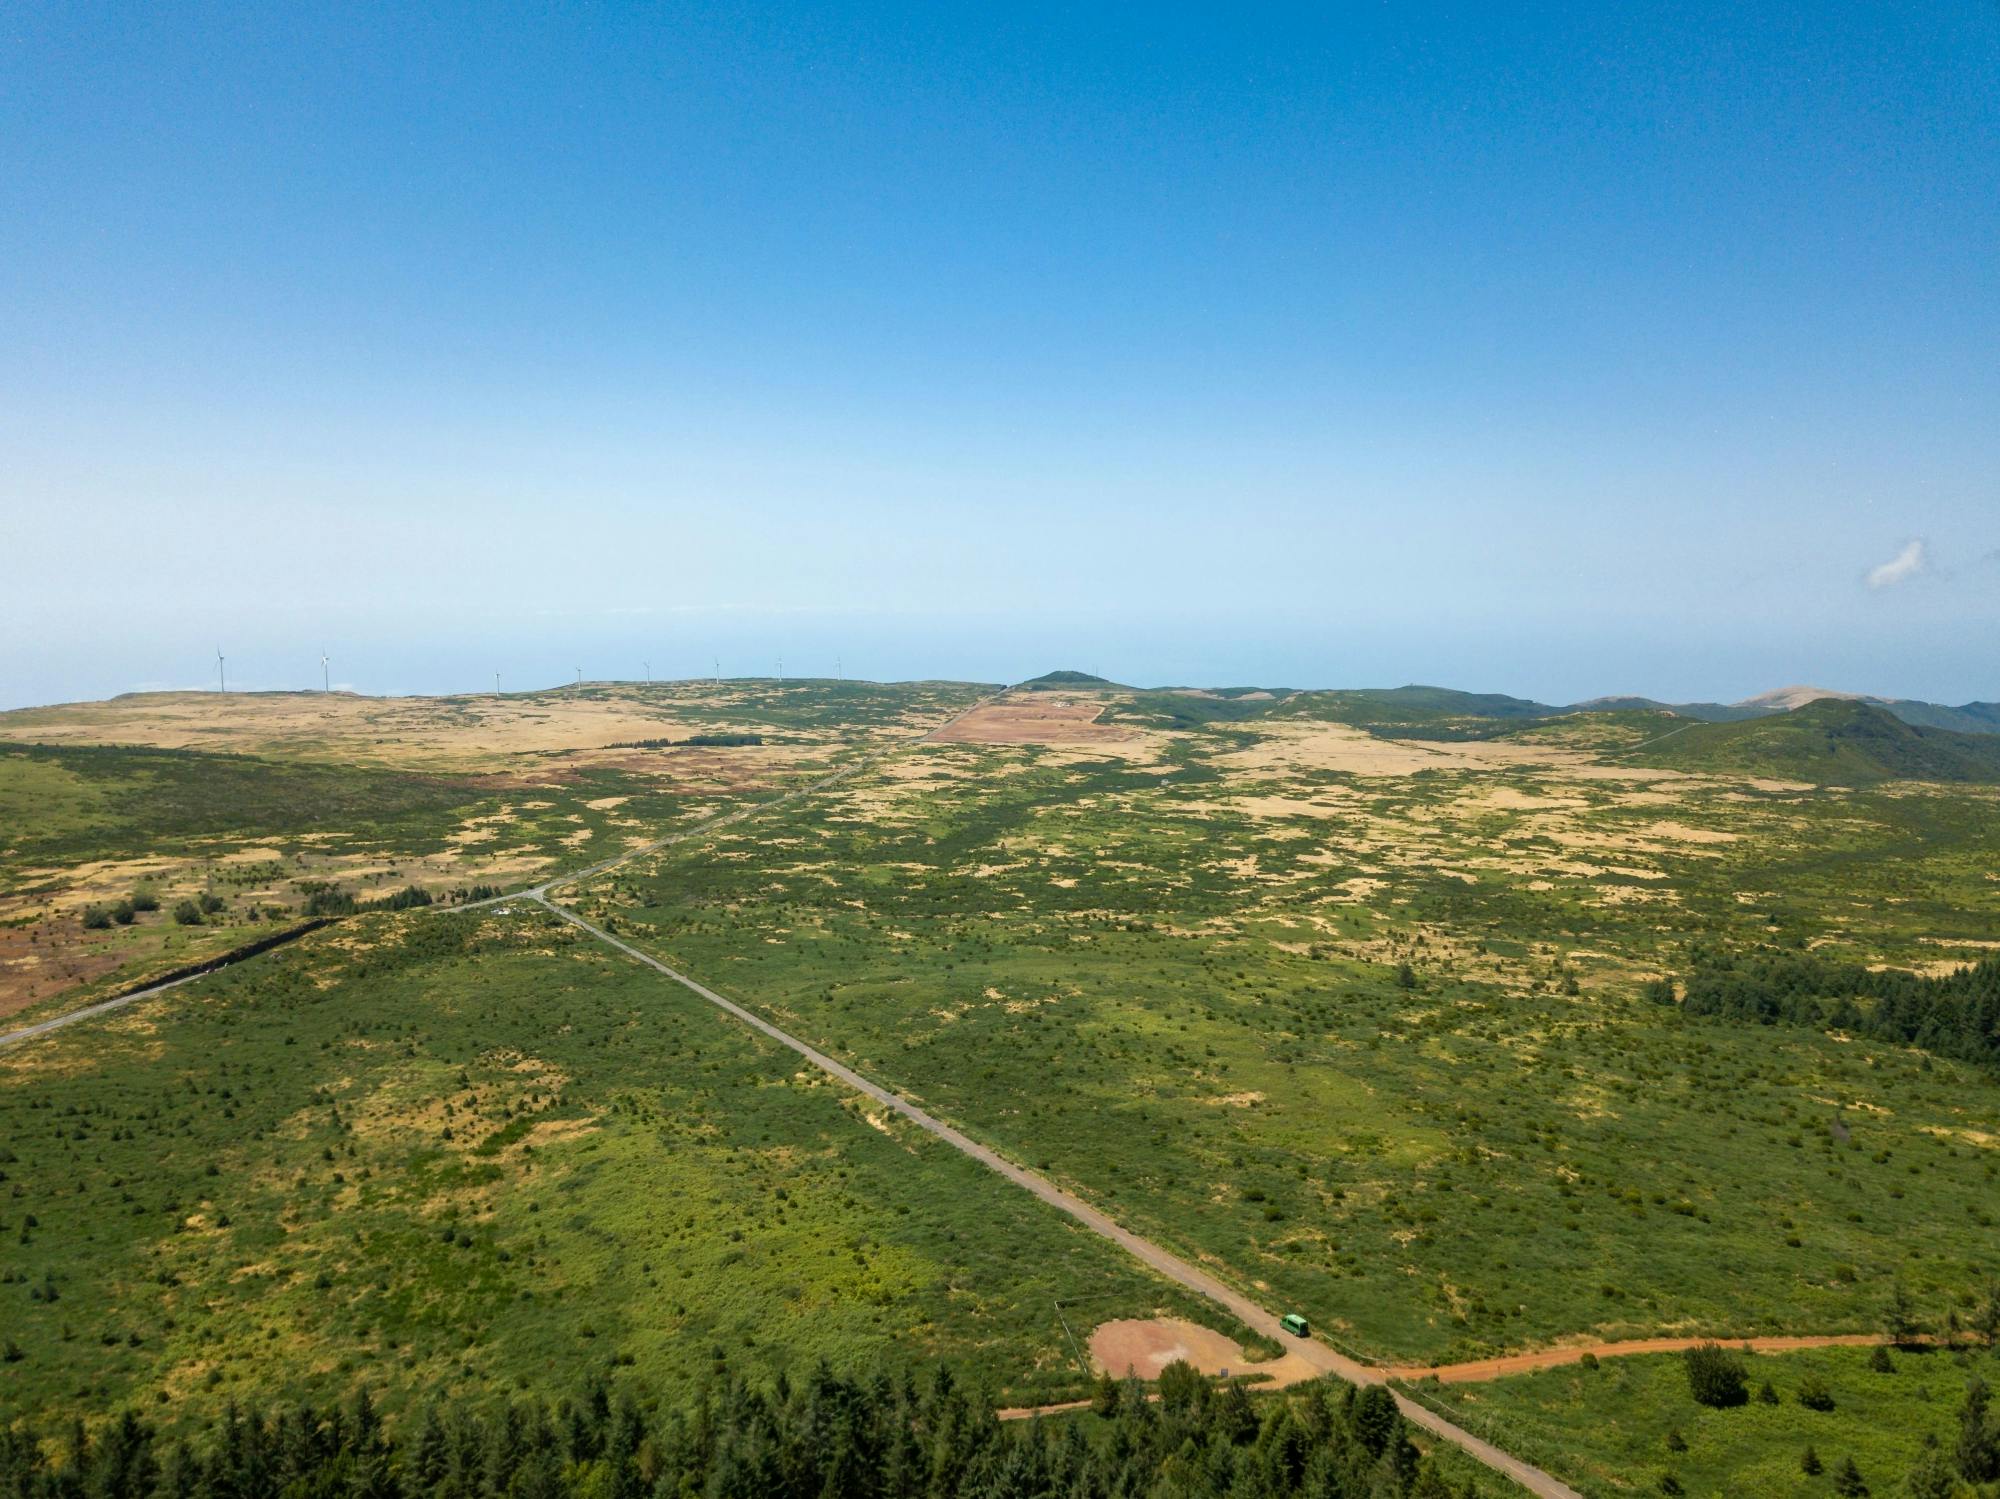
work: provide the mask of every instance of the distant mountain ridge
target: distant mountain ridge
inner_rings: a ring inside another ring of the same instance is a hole
[[[1134,715],[1174,725],[1265,717],[1292,717],[1347,723],[1376,732],[1427,738],[1487,737],[1517,725],[1575,714],[1630,712],[1658,713],[1704,723],[1730,724],[1780,716],[1826,702],[1852,703],[1875,709],[1912,727],[1986,736],[2000,735],[2000,703],[1975,701],[1953,706],[1908,699],[1889,699],[1807,686],[1781,688],[1733,703],[1701,702],[1674,703],[1636,695],[1606,696],[1564,706],[1500,694],[1412,684],[1391,688],[1284,690],[1162,688],[1137,690]],[[1053,673],[1026,686],[1109,685],[1080,673]]]
[[[1542,716],[1585,711],[1658,711],[1707,722],[1734,722],[1794,711],[1814,703],[1828,700],[1860,703],[1884,710],[1910,725],[1975,734],[2000,734],[2000,703],[1975,700],[1955,707],[1911,699],[1893,699],[1797,684],[1759,694],[1733,703],[1695,702],[1675,703],[1634,695],[1601,697],[1563,707],[1534,704]],[[1490,696],[1481,694],[1450,694],[1444,689],[1404,689],[1377,695],[1386,698],[1416,692],[1457,697],[1466,716],[1484,716],[1476,705]],[[1510,717],[1525,716],[1511,709],[1495,716]]]

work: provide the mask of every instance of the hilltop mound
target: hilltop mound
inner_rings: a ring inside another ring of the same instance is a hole
[[[1093,674],[1072,670],[1055,670],[1021,683],[1022,688],[1033,691],[1116,686],[1109,680]]]
[[[1803,685],[1793,685],[1745,698],[1732,706],[1753,710],[1774,711],[1794,710],[1818,701],[1831,700],[1885,705],[1885,700],[1861,694]]]
[[[1733,705],[1726,711],[1735,716],[1793,711],[1815,702],[1831,700],[1862,703],[1886,710],[1904,722],[1921,728],[1945,729],[1968,734],[2000,734],[2000,704],[1978,701],[1953,706],[1912,699],[1895,699],[1807,686],[1793,686],[1753,696]],[[1689,716],[1708,717],[1705,713],[1691,712]]]
[[[1828,697],[1774,715],[1731,723],[1697,723],[1633,757],[1646,764],[1700,771],[1733,771],[1808,782],[1854,784],[1900,779],[1960,782],[2000,782],[2000,743],[1991,738],[1911,725],[1889,710],[1860,701]]]

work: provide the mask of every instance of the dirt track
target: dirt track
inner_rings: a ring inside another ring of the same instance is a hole
[[[1748,1347],[1756,1352],[1781,1352],[1801,1349],[1840,1346],[1869,1346],[1893,1342],[1882,1334],[1841,1334],[1837,1335],[1756,1337],[1745,1339],[1713,1337],[1639,1339],[1552,1348],[1451,1365],[1386,1367],[1381,1372],[1389,1379],[1411,1381],[1434,1378],[1443,1383],[1476,1383],[1577,1363],[1587,1354],[1601,1359],[1644,1354],[1681,1352],[1712,1341],[1734,1348]]]

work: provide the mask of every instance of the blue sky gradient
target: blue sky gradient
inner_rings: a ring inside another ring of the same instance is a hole
[[[1608,692],[1727,698],[1794,681],[1956,701],[2000,692],[2000,4],[1909,5],[817,6],[114,7],[26,2],[0,21],[0,705],[207,681],[220,642],[244,686],[310,685],[324,643],[340,680],[368,690],[453,690],[591,676],[770,670],[1010,678],[1071,664],[1130,680],[1339,686],[1425,680],[1567,700]]]

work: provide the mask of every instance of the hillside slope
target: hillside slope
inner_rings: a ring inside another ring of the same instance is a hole
[[[2000,782],[2000,739],[1911,725],[1887,709],[1856,701],[1827,698],[1780,714],[1732,723],[1699,723],[1635,754],[1631,762],[1698,771],[1730,771],[1820,783],[1859,784],[1899,779],[1959,782]]]

